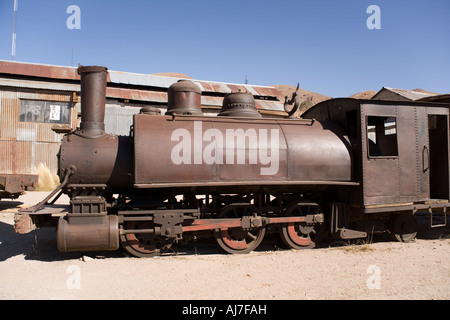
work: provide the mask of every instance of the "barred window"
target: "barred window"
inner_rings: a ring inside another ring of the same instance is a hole
[[[20,99],[20,122],[34,122],[53,123],[70,124],[70,107],[69,103],[63,102],[44,101],[34,100],[30,100]]]

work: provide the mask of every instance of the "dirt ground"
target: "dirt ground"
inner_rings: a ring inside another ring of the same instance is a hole
[[[340,242],[327,242],[315,249],[299,251],[283,249],[279,241],[272,239],[265,241],[258,250],[245,255],[225,255],[213,241],[197,242],[157,258],[145,259],[125,257],[121,251],[109,252],[61,253],[57,251],[55,230],[50,228],[40,229],[24,235],[15,234],[12,226],[14,214],[18,207],[35,204],[48,193],[42,192],[30,192],[16,200],[3,200],[0,204],[0,299],[138,299],[189,300],[218,299],[225,300],[286,299],[290,300],[323,299],[450,299],[450,227],[429,230],[421,220],[418,238],[410,243],[391,242],[386,236],[374,237],[374,243],[357,245]]]

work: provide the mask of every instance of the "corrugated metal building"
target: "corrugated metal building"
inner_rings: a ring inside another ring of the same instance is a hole
[[[40,162],[49,167],[55,173],[57,169],[57,154],[63,134],[78,127],[80,106],[80,80],[76,67],[69,67],[5,61],[0,60],[0,173],[5,174],[31,174]],[[170,85],[177,82],[179,78],[123,72],[109,70],[105,122],[106,132],[128,136],[133,114],[138,113],[142,106],[154,106],[160,108],[163,115],[167,107],[167,90]],[[240,90],[247,91],[254,95],[257,108],[263,116],[286,116],[283,106],[284,98],[278,90],[272,87],[225,83],[208,81],[192,80],[202,89],[202,107],[204,114],[216,115],[221,108],[224,94]]]
[[[419,100],[425,98],[432,97],[439,94],[435,93],[427,92],[415,90],[409,90],[399,89],[387,87],[383,87],[380,91],[375,94],[371,99],[374,100],[380,100],[403,101],[412,101]]]

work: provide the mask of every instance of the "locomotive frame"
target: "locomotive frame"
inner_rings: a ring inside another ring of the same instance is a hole
[[[38,205],[23,210],[17,215],[16,230],[20,232],[44,226],[56,226],[58,249],[64,251],[115,250],[120,246],[136,257],[151,257],[167,250],[175,243],[202,236],[214,236],[221,248],[230,253],[247,253],[258,247],[267,232],[277,232],[288,247],[295,249],[311,248],[327,233],[342,239],[365,238],[369,232],[389,232],[398,241],[409,241],[416,236],[417,226],[414,214],[420,210],[427,210],[430,217],[430,226],[434,226],[437,214],[445,226],[449,195],[449,105],[434,103],[415,103],[346,99],[334,99],[318,104],[304,113],[301,119],[275,119],[261,118],[252,104],[253,97],[239,93],[224,100],[224,110],[216,117],[201,116],[200,93],[192,82],[179,83],[170,88],[168,112],[164,117],[148,107],[135,116],[129,137],[104,133],[104,116],[107,68],[94,66],[78,68],[81,78],[82,111],[80,128],[64,136],[59,155],[59,174],[62,184]],[[47,201],[66,192],[70,198],[70,206],[59,207]],[[181,144],[183,134],[202,137],[201,142],[189,144],[189,153]],[[233,130],[237,132],[231,145],[218,138]],[[183,157],[168,161],[175,151],[167,146],[177,142],[176,152],[183,152]],[[228,162],[217,155],[231,150],[233,156]],[[276,153],[277,171],[267,160]],[[270,140],[268,132],[277,133],[277,139]],[[209,147],[210,157],[204,158],[205,146]],[[234,149],[240,142],[242,153],[239,159],[238,149]],[[241,141],[239,135],[246,135]]]

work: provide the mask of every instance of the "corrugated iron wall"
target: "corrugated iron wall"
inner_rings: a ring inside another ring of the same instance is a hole
[[[56,155],[59,149],[62,134],[55,133],[51,129],[53,123],[26,122],[20,122],[20,99],[39,100],[71,103],[72,95],[70,92],[58,93],[60,92],[36,92],[28,89],[7,87],[0,87],[0,173],[13,174],[26,174],[35,173],[35,168],[41,163],[45,164],[53,172],[57,172],[57,160]],[[71,108],[71,121],[76,118],[73,114],[75,108]]]
[[[112,133],[120,135],[130,135],[130,127],[132,124],[133,119],[133,115],[139,113],[141,107],[133,107],[116,105],[110,103],[106,104],[105,117],[105,131],[108,133]]]

